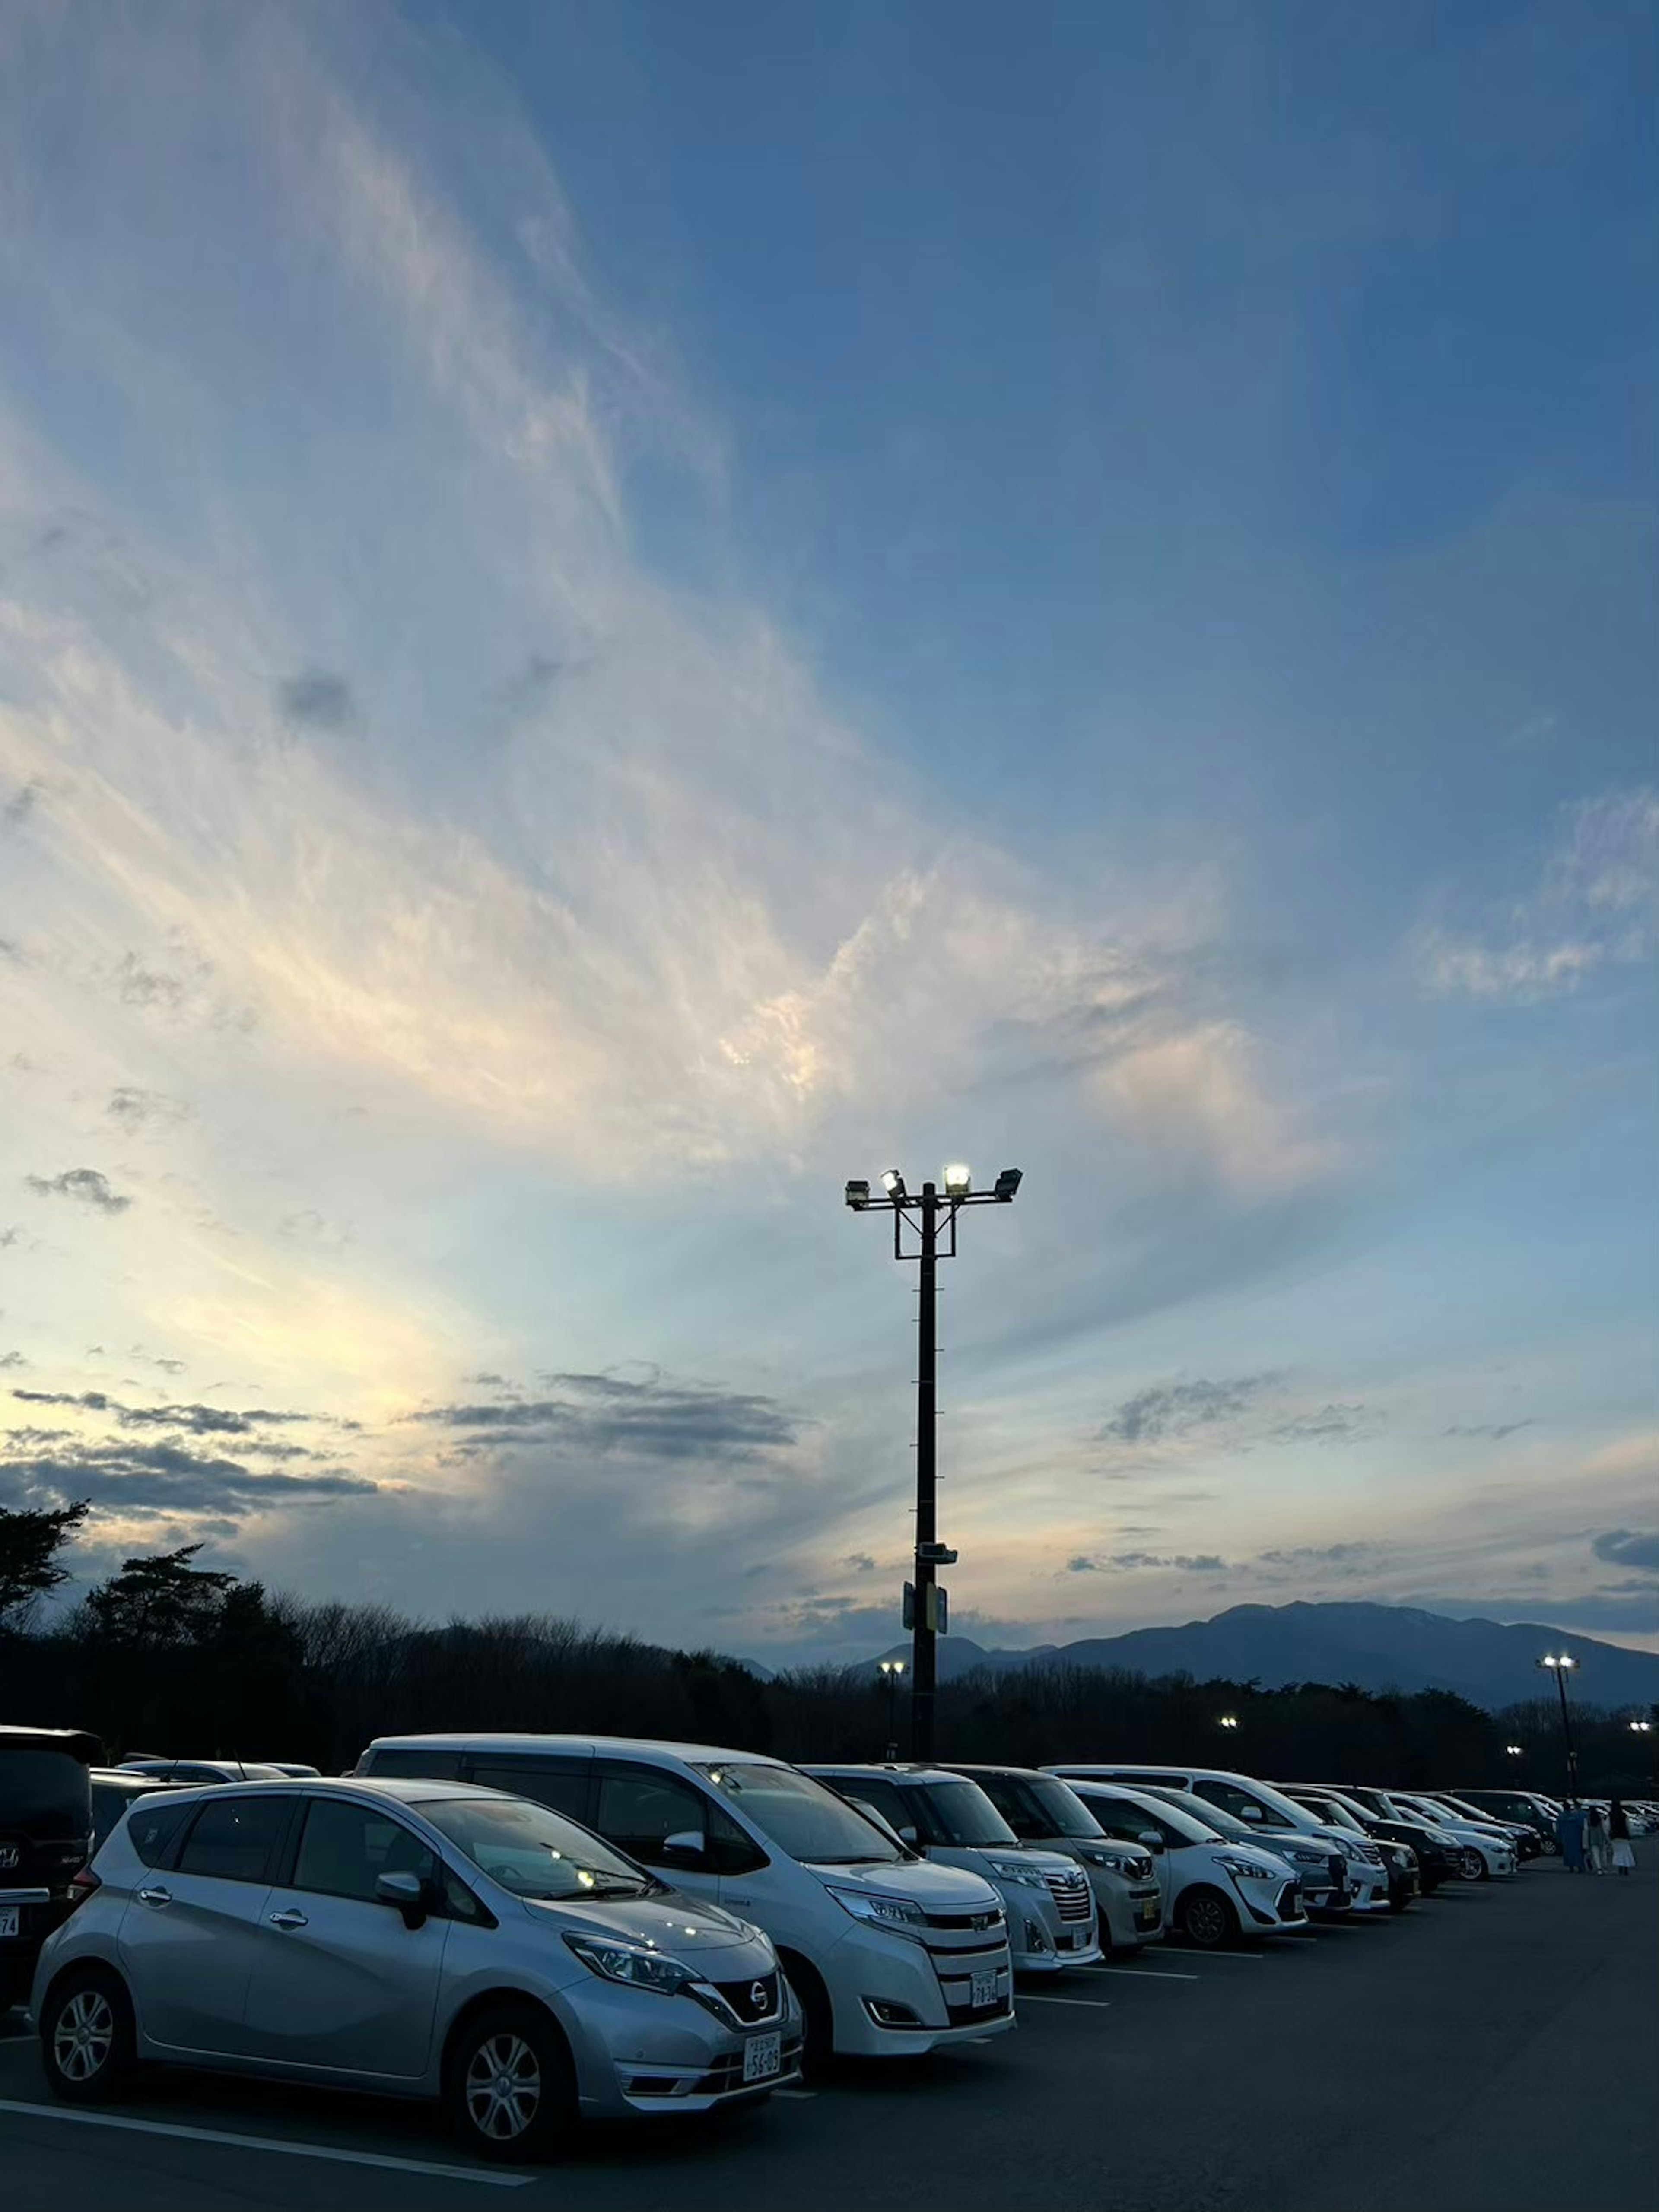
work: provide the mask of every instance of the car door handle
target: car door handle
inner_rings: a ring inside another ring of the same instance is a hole
[[[151,1887],[139,1889],[136,1893],[138,1901],[149,1906],[157,1908],[163,1907],[172,1903],[172,1893],[164,1887]]]
[[[297,1909],[289,1908],[269,1916],[270,1923],[275,1927],[286,1930],[298,1929],[308,1925],[307,1917]]]

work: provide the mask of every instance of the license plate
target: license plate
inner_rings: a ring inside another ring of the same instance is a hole
[[[0,1938],[15,1938],[20,1933],[20,1908],[14,1906],[0,1907]]]
[[[743,2079],[745,2085],[766,2081],[777,2075],[781,2069],[781,2033],[773,2033],[750,2038],[744,2044]]]
[[[1160,1911],[1158,1906],[1148,1905],[1139,1907],[1136,1917],[1138,1924],[1142,1927],[1152,1927],[1157,1924],[1160,1917]]]
[[[970,2005],[976,2008],[992,2006],[997,2002],[997,1976],[994,1968],[972,1971],[970,1981]]]

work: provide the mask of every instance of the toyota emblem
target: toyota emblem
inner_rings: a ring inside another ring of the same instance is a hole
[[[766,1984],[758,1979],[751,1984],[750,1994],[751,2005],[757,2014],[763,2014],[767,2009],[769,1994]]]

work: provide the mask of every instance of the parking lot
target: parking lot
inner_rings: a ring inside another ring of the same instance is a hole
[[[8,2201],[29,2209],[119,2202],[125,2212],[275,2204],[409,2212],[497,2200],[556,2203],[565,2212],[785,2203],[793,2212],[841,2206],[1054,2208],[1109,2201],[1115,2212],[1180,2212],[1199,2204],[1242,2212],[1524,2212],[1565,2197],[1644,2205],[1659,2200],[1659,1875],[1650,1864],[1631,1880],[1575,1881],[1551,1861],[1505,1887],[1459,1887],[1423,1902],[1399,1920],[1331,1927],[1255,1950],[1200,1955],[1171,1947],[1022,1993],[1017,2033],[915,2068],[866,2066],[716,2125],[598,2131],[561,2167],[522,2172],[471,2166],[426,2109],[198,2077],[147,2076],[139,2100],[89,2114],[52,2106],[18,2014],[0,2049],[0,2154]]]

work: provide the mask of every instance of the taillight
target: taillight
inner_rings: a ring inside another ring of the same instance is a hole
[[[100,1880],[89,1867],[82,1867],[71,1879],[68,1887],[68,1901],[71,1911],[83,1903],[102,1886]]]

